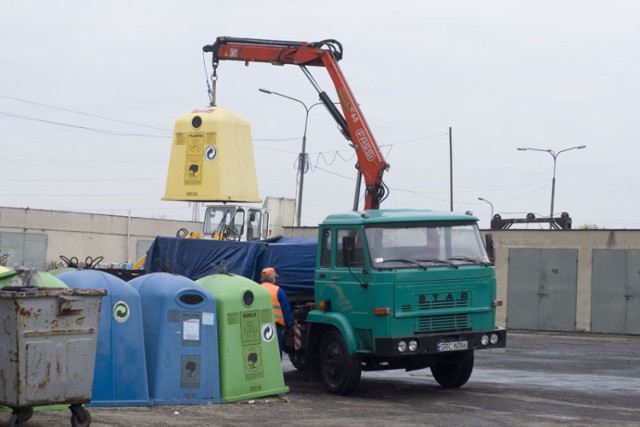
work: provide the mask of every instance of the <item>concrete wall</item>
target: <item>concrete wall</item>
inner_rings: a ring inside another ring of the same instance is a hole
[[[192,231],[201,231],[200,223],[119,216],[31,209],[27,208],[2,208],[0,210],[0,232],[43,233],[47,235],[46,264],[60,259],[60,254],[68,258],[77,257],[81,262],[88,256],[95,258],[103,255],[105,263],[116,263],[135,262],[138,242],[146,243],[152,241],[157,236],[175,236],[180,227]],[[13,265],[9,259],[9,265]]]

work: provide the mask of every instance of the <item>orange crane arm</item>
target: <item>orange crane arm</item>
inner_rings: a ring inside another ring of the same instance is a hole
[[[318,92],[320,99],[341,128],[343,134],[351,143],[356,152],[358,160],[357,168],[365,179],[365,209],[378,209],[381,202],[386,198],[387,190],[382,180],[383,174],[389,168],[372,134],[349,86],[338,64],[342,56],[342,45],[333,39],[314,43],[255,39],[224,37],[218,37],[213,45],[203,46],[203,52],[212,52],[214,71],[220,60],[271,63],[275,65],[291,64],[300,66]],[[325,67],[334,84],[342,111],[342,115],[338,110],[327,94],[321,90],[305,66],[318,66]],[[353,208],[357,209],[357,193]]]

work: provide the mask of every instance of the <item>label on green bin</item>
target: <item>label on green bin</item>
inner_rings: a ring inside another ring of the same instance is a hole
[[[261,346],[255,346],[251,347],[247,347],[243,348],[245,380],[252,380],[264,377],[264,370],[262,358],[262,350]]]
[[[272,341],[273,341],[277,334],[276,329],[271,323],[266,323],[262,325],[261,330],[261,334],[263,341],[268,343]]]
[[[252,345],[256,345],[260,343],[260,322],[257,311],[249,311],[247,312],[242,312],[240,325],[241,329],[241,341],[243,347]]]

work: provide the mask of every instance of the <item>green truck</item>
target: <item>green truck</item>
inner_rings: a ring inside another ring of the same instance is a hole
[[[424,210],[382,210],[379,205],[388,197],[388,188],[382,179],[389,167],[338,64],[343,56],[343,45],[335,39],[308,42],[230,37],[222,36],[203,48],[203,52],[212,54],[211,106],[215,106],[217,71],[220,61],[236,61],[298,66],[318,93],[319,99],[355,152],[357,159],[356,187],[352,212],[332,215],[319,225],[317,257],[314,281],[314,302],[296,306],[291,360],[310,377],[321,378],[330,394],[349,394],[357,388],[362,371],[389,369],[415,370],[430,367],[436,381],[444,387],[455,388],[467,383],[473,369],[475,350],[505,347],[506,331],[495,326],[495,311],[497,305],[495,272],[484,248],[475,216]],[[333,82],[338,102],[334,102],[309,71],[313,67],[324,68]],[[300,214],[304,173],[308,168],[305,152],[306,139],[303,135],[299,166],[298,219]],[[357,208],[364,180],[364,211]],[[395,113],[402,115],[401,105]]]
[[[502,302],[496,299],[495,271],[487,256],[475,217],[465,214],[403,209],[399,210],[370,210],[331,215],[319,226],[314,302],[294,307],[295,324],[290,358],[297,368],[304,369],[309,378],[321,379],[329,393],[345,395],[356,390],[362,372],[392,369],[418,370],[429,367],[435,380],[446,389],[463,386],[471,375],[474,364],[474,351],[505,347],[507,330],[495,326],[495,310]]]

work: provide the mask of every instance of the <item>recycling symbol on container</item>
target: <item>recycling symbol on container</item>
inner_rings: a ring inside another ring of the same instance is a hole
[[[117,322],[122,323],[126,322],[130,315],[130,309],[128,305],[125,301],[119,301],[114,304],[113,309],[113,317]]]
[[[269,323],[266,323],[262,325],[261,329],[261,333],[262,339],[266,342],[270,342],[274,339],[276,334],[275,329],[273,325]]]
[[[209,145],[211,146],[207,146],[205,150],[205,157],[208,161],[212,161],[216,159],[217,155],[217,150],[215,146]]]

